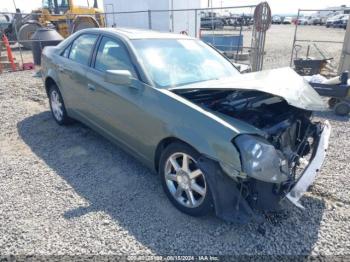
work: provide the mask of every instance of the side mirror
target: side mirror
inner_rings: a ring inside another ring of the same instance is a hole
[[[247,73],[251,72],[251,66],[243,64],[234,63],[232,64],[236,67],[239,72],[243,74],[243,73]]]
[[[107,70],[104,77],[104,80],[107,82],[114,84],[126,86],[131,86],[132,80],[132,75],[130,71],[128,70]]]

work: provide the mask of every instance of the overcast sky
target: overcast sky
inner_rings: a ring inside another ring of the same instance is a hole
[[[268,0],[268,4],[269,3],[274,14],[292,14],[297,12],[298,8],[309,9],[322,9],[322,8],[339,6],[343,4],[350,6],[350,0]],[[245,5],[256,4],[262,1],[260,0],[209,0],[213,2],[213,7]],[[17,7],[26,12],[30,12],[32,9],[40,7],[41,3],[41,0],[15,0]],[[0,11],[7,11],[14,12],[13,2],[12,0],[0,0]],[[202,0],[201,1],[202,7],[207,7],[208,4],[208,0]],[[102,7],[103,0],[99,0],[100,7]],[[89,1],[93,4],[93,0]],[[117,4],[118,1],[119,0],[115,0]]]

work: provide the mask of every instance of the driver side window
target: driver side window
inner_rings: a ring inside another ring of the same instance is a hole
[[[92,34],[84,34],[75,39],[72,44],[69,55],[69,59],[83,65],[88,65],[91,54],[91,52],[98,37],[98,35]]]
[[[96,57],[95,68],[97,70],[104,72],[108,70],[126,70],[130,71],[133,76],[136,76],[135,70],[128,53],[126,49],[123,44],[119,41],[112,39],[108,37],[103,37],[99,46]]]

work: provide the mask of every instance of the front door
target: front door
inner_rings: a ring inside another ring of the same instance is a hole
[[[139,150],[141,146],[139,137],[142,132],[142,124],[147,116],[142,108],[143,102],[143,89],[113,84],[104,81],[104,76],[107,70],[126,70],[130,71],[133,77],[137,78],[137,73],[130,59],[129,53],[122,42],[117,39],[107,37],[103,37],[99,45],[96,55],[96,59],[94,64],[87,72],[87,77],[88,85],[95,90],[90,93],[90,109],[95,115],[96,124],[106,133],[131,150],[138,153],[140,157],[145,157]]]

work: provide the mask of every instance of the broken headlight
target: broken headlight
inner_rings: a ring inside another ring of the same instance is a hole
[[[280,151],[277,151],[273,145],[263,138],[261,137],[250,135],[239,135],[234,141],[240,152],[243,171],[247,176],[252,177],[258,180],[273,183],[280,183],[286,181],[288,178],[288,162]]]

